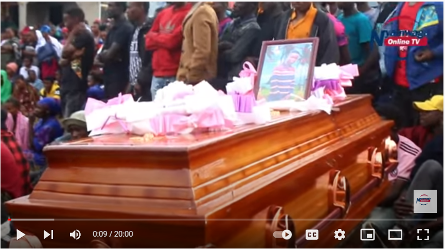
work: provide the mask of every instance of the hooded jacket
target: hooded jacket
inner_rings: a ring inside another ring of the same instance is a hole
[[[319,39],[317,56],[316,57],[316,66],[320,66],[323,64],[328,64],[333,63],[340,64],[340,57],[339,48],[337,40],[336,34],[333,23],[330,19],[323,11],[317,10],[317,13],[314,19],[310,33],[310,37],[318,37]],[[280,19],[277,21],[277,25],[275,29],[274,40],[281,40],[286,39],[287,32],[290,20],[292,15],[293,9],[290,9],[282,14]]]
[[[53,47],[55,52],[56,52],[58,58],[61,58],[63,47],[61,43],[55,38],[51,36],[49,36],[51,43],[52,47]],[[41,32],[42,31],[36,30],[37,42],[35,49],[37,51],[41,48],[47,44],[47,43]]]

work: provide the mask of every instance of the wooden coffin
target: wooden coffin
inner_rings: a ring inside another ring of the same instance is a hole
[[[45,151],[49,166],[31,195],[10,201],[7,205],[13,219],[49,218],[55,221],[40,221],[16,220],[14,225],[28,236],[36,236],[45,247],[277,247],[312,246],[325,247],[337,244],[333,231],[340,228],[348,232],[370,213],[381,199],[387,186],[385,173],[392,165],[385,152],[385,140],[390,134],[391,122],[381,120],[371,106],[371,97],[364,95],[351,96],[336,105],[339,110],[330,115],[323,112],[311,113],[283,113],[268,124],[239,127],[231,131],[173,137],[166,137],[145,141],[138,137],[123,135],[100,136],[64,145],[48,146]],[[288,228],[294,234],[290,240],[272,237],[274,232],[285,230],[285,217],[289,217]],[[320,228],[320,240],[305,242],[305,229]],[[54,230],[54,239],[43,239],[44,230]],[[384,162],[380,164],[374,161],[376,152],[383,152]],[[78,241],[69,236],[75,230],[82,232]],[[349,222],[342,218],[353,218]]]

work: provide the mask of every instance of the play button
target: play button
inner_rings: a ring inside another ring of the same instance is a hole
[[[16,240],[18,240],[23,237],[25,236],[25,234],[19,230],[18,229],[16,230],[17,232]]]
[[[284,230],[282,233],[282,238],[286,240],[289,240],[292,236],[292,232],[289,230]]]
[[[44,239],[45,239],[51,235],[51,234],[47,232],[44,230]]]

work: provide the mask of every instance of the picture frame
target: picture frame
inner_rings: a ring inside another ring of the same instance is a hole
[[[306,99],[310,97],[313,80],[313,75],[318,48],[319,38],[312,38],[284,40],[263,41],[258,64],[257,77],[255,85],[255,95],[257,100],[276,101],[290,99]]]

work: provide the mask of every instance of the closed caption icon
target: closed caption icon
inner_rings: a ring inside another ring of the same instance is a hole
[[[306,240],[318,240],[319,236],[319,232],[318,229],[309,229],[307,230],[306,231]]]

